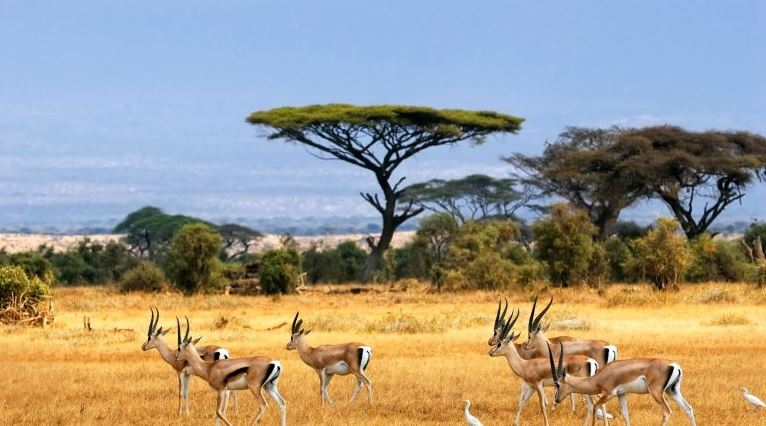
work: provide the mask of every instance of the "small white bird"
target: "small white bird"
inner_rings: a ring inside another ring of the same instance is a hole
[[[483,426],[483,425],[477,418],[470,414],[469,409],[471,404],[470,400],[465,400],[466,403],[464,411],[464,416],[467,424],[473,426]]]
[[[746,401],[750,404],[758,408],[766,408],[766,404],[760,399],[754,395],[750,394],[749,390],[748,389],[743,387],[742,389],[743,395]]]

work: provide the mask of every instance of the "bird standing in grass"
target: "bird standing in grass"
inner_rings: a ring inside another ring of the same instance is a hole
[[[760,399],[754,395],[750,394],[749,390],[748,389],[743,387],[742,389],[743,395],[746,401],[757,408],[766,408],[766,403],[765,403]]]
[[[483,425],[477,418],[470,414],[469,410],[470,408],[470,400],[465,400],[466,403],[464,411],[464,416],[467,424],[473,426],[483,426]]]

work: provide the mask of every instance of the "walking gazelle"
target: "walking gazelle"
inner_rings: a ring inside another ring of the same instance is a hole
[[[172,350],[165,341],[163,336],[170,330],[165,330],[161,327],[157,328],[160,317],[159,310],[155,307],[150,307],[151,317],[148,329],[147,341],[142,346],[142,351],[147,351],[153,349],[157,349],[162,359],[172,367],[178,375],[179,380],[178,405],[177,414],[179,415],[183,412],[188,415],[190,410],[189,397],[189,389],[191,370],[186,362],[175,360],[176,351]],[[196,348],[200,356],[203,360],[212,361],[229,358],[229,351],[219,346],[209,345]],[[233,398],[235,415],[238,411],[238,399],[235,391],[231,391]],[[180,349],[181,340],[179,334],[178,343]]]
[[[363,384],[367,387],[368,395],[368,401],[372,403],[372,383],[366,375],[365,371],[372,357],[372,351],[371,347],[358,342],[333,345],[321,345],[317,347],[311,347],[306,337],[312,330],[305,331],[302,327],[303,319],[298,319],[299,313],[297,312],[292,322],[290,342],[286,346],[286,350],[297,350],[302,361],[316,371],[320,380],[320,397],[322,405],[326,400],[329,405],[333,405],[327,390],[333,375],[343,375],[354,374],[356,381],[355,386],[348,403],[354,401]]]
[[[525,392],[521,395],[514,422],[515,426],[519,424],[521,413],[525,404],[533,394],[537,392],[541,410],[546,426],[549,424],[545,404],[544,386],[553,386],[550,366],[546,358],[535,358],[526,360],[521,357],[513,343],[521,334],[512,332],[512,328],[519,316],[519,312],[511,313],[507,321],[505,322],[498,338],[498,343],[490,349],[489,355],[493,357],[505,356],[513,373],[523,380],[526,384]],[[563,367],[571,374],[586,376],[594,374],[598,367],[596,361],[584,355],[573,355],[565,357]]]
[[[187,362],[191,368],[192,373],[207,381],[212,388],[217,391],[218,396],[215,413],[217,426],[221,421],[228,426],[233,425],[225,416],[226,407],[230,390],[240,390],[249,389],[256,398],[259,405],[259,411],[251,424],[256,424],[265,413],[268,406],[263,395],[264,388],[279,408],[282,426],[286,425],[286,402],[279,392],[277,387],[283,368],[280,362],[266,357],[231,358],[214,362],[204,361],[199,355],[194,345],[199,338],[193,341],[189,335],[190,329],[187,317],[186,334],[182,341],[176,356],[177,360]],[[178,335],[180,340],[180,323],[178,329]]]
[[[668,360],[655,358],[631,359],[616,361],[605,366],[592,377],[573,377],[568,375],[562,363],[565,350],[562,345],[559,349],[559,361],[557,367],[554,363],[552,352],[549,347],[549,359],[552,376],[556,388],[555,401],[561,401],[571,392],[602,396],[594,405],[594,410],[589,415],[591,419],[591,426],[595,426],[595,407],[601,406],[610,399],[618,397],[620,403],[622,414],[627,426],[630,425],[626,394],[630,393],[643,394],[649,393],[661,408],[663,413],[662,426],[666,426],[670,420],[671,411],[665,398],[666,394],[670,396],[686,414],[690,421],[692,426],[696,426],[696,420],[692,408],[683,397],[680,389],[683,372],[678,364]],[[608,421],[604,419],[605,425],[609,426]]]

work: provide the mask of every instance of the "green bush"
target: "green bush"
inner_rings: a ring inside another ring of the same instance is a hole
[[[436,271],[429,271],[429,262],[426,251],[427,249],[420,240],[415,239],[401,247],[389,250],[387,254],[387,261],[390,265],[393,277],[398,280],[407,278],[418,279],[427,279],[434,278],[428,274]]]
[[[208,226],[201,223],[194,223],[182,226],[173,238],[167,256],[166,270],[174,285],[185,293],[190,294],[200,292],[210,292],[220,289],[224,283],[221,273],[222,268],[221,263],[217,256],[221,248],[222,240],[219,234]]]
[[[587,279],[594,250],[593,238],[597,231],[596,227],[592,224],[586,212],[576,209],[568,204],[555,204],[551,209],[547,218],[538,221],[531,226],[535,240],[535,254],[538,259],[546,264],[550,277],[553,282],[562,286],[567,286],[581,282]]]
[[[42,247],[39,253],[52,264],[57,282],[61,284],[98,284],[116,281],[120,279],[123,273],[136,265],[137,260],[131,256],[127,248],[123,244],[116,242],[109,242],[104,245],[85,238],[75,246],[64,252],[55,252],[49,247]]]
[[[675,220],[668,218],[659,218],[652,229],[643,237],[634,240],[630,243],[635,254],[630,260],[628,267],[633,271],[654,284],[655,288],[663,290],[673,287],[689,267],[692,261],[692,256],[685,237],[677,233],[679,225]]]
[[[686,274],[686,279],[693,282],[716,281],[728,281],[733,282],[745,280],[750,265],[741,246],[731,241],[714,240],[709,234],[703,234],[691,241],[690,245],[693,260]]]
[[[298,284],[301,265],[301,259],[298,251],[294,248],[282,248],[266,251],[261,257],[258,271],[259,281],[262,291],[267,294],[286,294],[294,292]]]
[[[319,244],[312,244],[307,250],[302,253],[302,266],[307,275],[308,283],[330,282],[337,283],[358,281],[361,277],[361,273],[367,254],[352,241],[346,241],[341,243],[335,248],[324,247]]]
[[[625,282],[634,281],[637,279],[630,272],[627,266],[631,261],[632,255],[631,249],[625,241],[617,236],[613,235],[604,242],[603,246],[609,267],[609,276],[611,281],[616,282]]]
[[[25,272],[28,277],[37,277],[45,284],[49,286],[54,283],[55,275],[54,268],[50,261],[43,256],[39,251],[28,251],[11,254],[0,253],[0,265],[20,266]]]
[[[162,270],[147,260],[139,262],[135,267],[124,274],[119,282],[120,291],[125,292],[141,291],[146,292],[160,292],[167,289],[166,278]]]
[[[49,294],[50,290],[48,285],[35,275],[27,275],[22,266],[0,266],[0,308],[4,308],[13,303],[13,299],[23,296],[34,304],[39,303],[43,298]]]

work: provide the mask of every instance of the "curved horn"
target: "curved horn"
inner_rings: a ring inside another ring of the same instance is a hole
[[[514,318],[514,314],[512,311],[510,318],[509,316],[510,327],[513,327],[518,319],[520,314],[520,310],[516,310],[516,314]]]
[[[181,327],[180,325],[180,321],[176,315],[177,325],[177,344],[179,349],[180,349],[182,341],[180,331]]]
[[[556,367],[552,354],[552,349],[550,345],[550,343],[546,343],[548,347],[549,351],[549,359],[551,370],[551,374],[554,381],[555,382],[559,381],[558,380],[558,376]]]
[[[158,308],[155,306],[154,308],[156,312],[156,316],[155,321],[153,327],[152,326],[153,331],[155,331],[159,322],[160,316],[160,314]]]
[[[183,340],[186,344],[187,343],[189,342],[189,338],[190,326],[189,321],[187,316],[185,316],[186,322],[186,329],[185,336]]]
[[[546,306],[539,314],[535,319],[534,321],[534,325],[535,329],[539,329],[540,323],[546,312],[548,311],[551,306],[553,301],[553,297],[552,296],[549,302]]]
[[[507,312],[508,304],[507,298],[505,298],[505,306],[501,315],[501,320],[504,320]]]
[[[154,320],[154,311],[152,307],[150,305],[151,317],[150,322],[148,328],[148,338],[151,339]]]
[[[501,309],[502,301],[499,301],[495,319],[494,324],[495,329],[497,329],[499,327],[500,323],[500,313]]]
[[[301,319],[299,319],[295,326],[295,332],[299,332],[302,326],[303,322],[303,320]]]
[[[530,334],[533,330],[534,316],[536,308],[536,305],[538,298],[539,295],[536,295],[533,305],[532,310],[531,310],[528,322],[528,331]]]
[[[564,377],[564,373],[565,371],[563,367],[563,360],[564,356],[563,343],[559,342],[560,346],[559,363],[557,373],[558,376],[562,378]]]
[[[294,334],[296,330],[296,323],[298,318],[299,312],[296,312],[295,316],[292,322],[291,333],[292,334]]]

